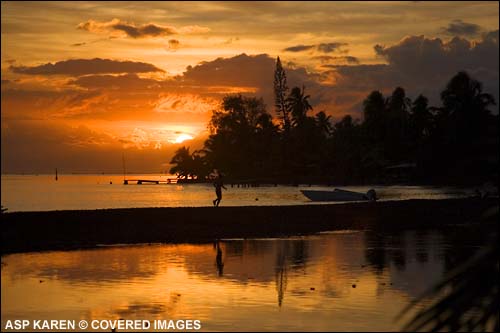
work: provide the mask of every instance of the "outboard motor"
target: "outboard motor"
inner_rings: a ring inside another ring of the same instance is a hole
[[[373,189],[371,189],[367,191],[366,196],[369,201],[375,201],[377,200],[376,191]]]

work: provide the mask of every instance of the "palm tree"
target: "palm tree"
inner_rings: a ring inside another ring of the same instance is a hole
[[[445,118],[451,125],[449,129],[449,139],[455,142],[466,142],[475,139],[481,135],[491,113],[488,107],[495,104],[495,100],[491,94],[483,93],[483,88],[480,82],[470,77],[467,73],[462,71],[457,74],[450,80],[445,89],[441,94],[443,106],[440,110],[441,114],[441,118]]]
[[[332,132],[331,116],[329,114],[328,117],[324,111],[320,111],[316,116],[316,123],[318,128],[327,136],[329,136]]]
[[[363,101],[364,125],[367,134],[371,142],[379,142],[383,140],[385,136],[386,132],[386,125],[387,117],[385,103],[385,99],[382,93],[378,91],[372,91],[367,98]]]
[[[307,116],[307,112],[313,109],[309,102],[310,95],[305,95],[305,89],[303,85],[302,90],[298,87],[294,87],[291,91],[286,101],[288,110],[292,117],[292,126],[297,127],[303,124]]]
[[[454,76],[447,85],[445,90],[441,94],[444,108],[451,114],[455,113],[464,114],[475,112],[480,113],[491,113],[487,108],[491,105],[496,105],[493,96],[487,93],[483,93],[482,83],[470,77],[466,72],[462,71]]]
[[[431,127],[432,119],[432,115],[429,108],[428,104],[428,100],[424,95],[420,95],[413,101],[410,116],[410,122],[413,132],[415,139],[419,142],[425,137],[429,135]]]

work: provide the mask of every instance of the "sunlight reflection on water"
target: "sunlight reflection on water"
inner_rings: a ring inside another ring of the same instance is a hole
[[[2,175],[1,181],[2,205],[6,207],[11,211],[37,211],[75,209],[121,208],[144,207],[189,207],[210,206],[215,196],[213,186],[209,184],[169,185],[165,184],[157,185],[123,185],[123,176],[117,175],[59,175],[59,180],[55,181],[53,175]],[[297,187],[289,186],[264,186],[249,188],[232,187],[226,183],[228,190],[223,192],[222,206],[250,206],[324,204],[322,203],[313,203],[301,194],[300,189],[314,189],[333,190],[334,187],[316,186],[301,186]],[[470,196],[474,191],[466,189],[426,187],[420,186],[374,186],[381,200],[435,199]],[[166,176],[156,175],[137,175],[129,177],[144,179],[167,180]],[[349,186],[344,188],[355,191],[366,193],[370,186]]]
[[[145,245],[107,247],[90,250],[45,252],[2,256],[2,328],[6,319],[148,319],[200,319],[204,330],[310,330],[375,331],[400,329],[401,323],[394,320],[396,315],[405,305],[438,280],[449,267],[450,257],[456,254],[457,244],[452,244],[447,234],[435,231],[409,231],[387,234],[368,232],[345,232],[279,239],[224,240],[220,244],[220,258],[215,244]]]

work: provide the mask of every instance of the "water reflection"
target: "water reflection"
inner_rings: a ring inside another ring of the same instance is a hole
[[[215,244],[216,252],[217,252],[216,257],[216,263],[218,275],[220,278],[223,274],[223,272],[224,264],[222,258],[222,251],[220,246],[220,242],[218,239]]]
[[[480,233],[464,242],[459,234],[472,234],[467,230],[443,232],[425,231],[388,233],[368,232],[336,232],[313,236],[282,239],[221,240],[213,244],[199,245],[186,244],[112,247],[81,251],[19,254],[2,257],[2,323],[8,319],[166,319],[201,319],[203,330],[396,330],[402,325],[393,321],[395,316],[407,303],[436,281],[462,256],[468,256],[483,243],[484,236]]]

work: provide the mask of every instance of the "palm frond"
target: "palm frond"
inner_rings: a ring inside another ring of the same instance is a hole
[[[498,243],[495,238],[495,241],[463,264],[452,271],[441,281],[412,302],[397,316],[398,321],[411,310],[419,306],[424,306],[403,328],[404,331],[418,331],[422,330],[434,332],[443,330],[458,331],[486,331],[497,330],[499,325],[498,308],[499,304],[498,285],[499,270],[498,253]],[[498,216],[498,208],[495,215]]]

